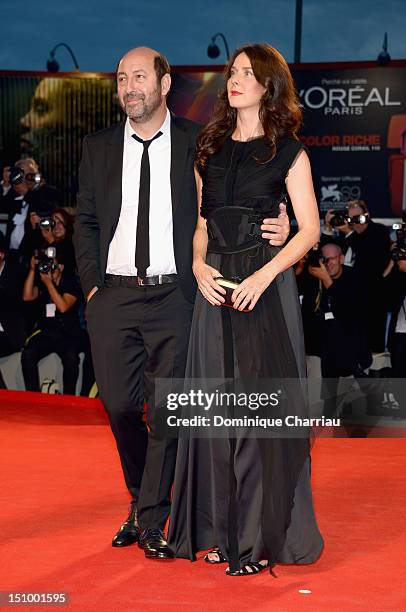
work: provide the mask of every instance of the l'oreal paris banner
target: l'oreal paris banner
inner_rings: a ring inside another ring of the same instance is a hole
[[[364,69],[318,70],[295,70],[294,76],[300,98],[305,110],[305,119],[301,138],[310,149],[316,190],[321,210],[341,206],[344,201],[358,198],[365,199],[376,217],[399,216],[406,207],[406,67],[377,67]]]

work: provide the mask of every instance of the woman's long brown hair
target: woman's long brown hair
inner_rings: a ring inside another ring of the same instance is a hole
[[[262,163],[266,162],[274,157],[278,140],[284,136],[290,136],[296,138],[302,122],[302,113],[296,89],[288,66],[282,55],[269,44],[256,44],[244,46],[236,50],[225,68],[225,85],[221,91],[212,118],[200,134],[197,143],[195,162],[198,169],[204,169],[207,159],[221,148],[227,135],[231,134],[235,128],[237,117],[237,110],[231,107],[228,100],[227,87],[227,82],[230,77],[232,67],[237,56],[244,53],[248,56],[256,79],[266,90],[260,102],[259,117],[270,152],[269,156]]]

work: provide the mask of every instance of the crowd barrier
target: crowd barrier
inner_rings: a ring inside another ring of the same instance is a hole
[[[25,390],[21,364],[21,352],[17,352],[6,357],[0,358],[0,368],[7,388],[11,390]],[[59,357],[56,353],[51,353],[39,362],[39,377],[41,385],[45,381],[56,381],[59,394],[63,388],[63,370],[61,361]],[[80,391],[82,383],[82,368],[84,357],[84,353],[80,353],[79,374],[76,386],[76,395],[80,395]],[[47,383],[43,386],[46,387]]]

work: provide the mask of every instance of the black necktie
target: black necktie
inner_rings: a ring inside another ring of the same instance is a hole
[[[148,149],[152,141],[161,136],[163,132],[158,132],[151,140],[143,140],[135,134],[132,135],[135,140],[142,143],[144,148],[141,160],[138,209],[136,238],[135,261],[138,276],[146,276],[146,271],[150,264],[149,233],[150,192],[150,171],[149,154]]]

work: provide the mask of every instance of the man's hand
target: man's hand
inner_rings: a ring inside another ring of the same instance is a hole
[[[92,298],[97,291],[98,291],[98,287],[96,285],[89,293],[87,297],[87,303],[89,303]]]
[[[307,257],[305,254],[296,264],[294,270],[296,276],[299,276],[304,270],[306,266],[307,258]]]
[[[32,228],[33,229],[34,229],[39,225],[40,219],[40,218],[36,212],[31,212],[30,215],[30,221]]]
[[[326,267],[322,261],[320,261],[320,267],[313,266],[309,266],[308,269],[309,273],[313,276],[317,278],[322,281],[325,287],[328,288],[332,285],[333,282],[327,271]]]
[[[13,188],[15,192],[19,196],[25,196],[29,190],[27,183],[24,180],[24,182],[16,184],[14,184]]]
[[[352,230],[352,229],[347,222],[342,225],[333,227],[331,224],[331,220],[336,212],[337,211],[333,209],[329,209],[331,210],[328,210],[325,216],[324,223],[324,227],[327,232],[333,232],[334,228],[345,234],[349,234]]]
[[[40,278],[43,283],[48,287],[53,284],[52,276],[52,272],[44,273],[41,272],[40,274]]]
[[[280,213],[277,218],[268,218],[264,219],[260,229],[266,232],[262,234],[262,238],[269,240],[270,245],[277,246],[282,246],[286,241],[290,232],[290,225],[289,218],[286,212],[286,205],[282,203],[279,206]]]
[[[324,227],[327,231],[332,232],[334,228],[333,228],[331,224],[331,220],[333,217],[335,213],[335,210],[333,209],[329,209],[326,213],[324,220]]]
[[[353,230],[348,223],[346,223],[343,225],[337,226],[337,229],[341,232],[345,234],[348,234],[353,232]]]

